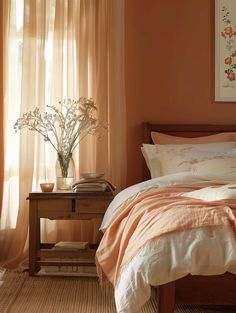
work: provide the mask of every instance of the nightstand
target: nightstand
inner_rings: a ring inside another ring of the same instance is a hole
[[[40,234],[40,218],[47,218],[51,220],[90,220],[94,218],[103,218],[104,215],[108,206],[115,196],[111,192],[98,193],[100,192],[81,194],[82,193],[59,191],[55,191],[53,192],[34,192],[30,193],[28,198],[29,202],[29,273],[32,277],[39,271],[41,266],[94,266],[94,263],[84,263],[79,261],[64,261],[63,258],[80,259],[94,259],[96,251],[97,245],[93,244],[89,244],[89,248],[84,250],[74,251],[62,250],[58,251],[53,249],[55,244],[51,243],[41,243]],[[63,261],[55,261],[57,258]],[[51,261],[50,258],[54,258]]]

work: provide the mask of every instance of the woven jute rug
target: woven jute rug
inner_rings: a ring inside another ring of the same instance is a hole
[[[30,277],[27,272],[23,273],[17,273],[7,272],[3,277],[0,286],[0,312],[3,313],[89,313],[93,312],[98,313],[116,313],[112,288],[109,286],[100,287],[99,283],[97,278],[75,277]],[[174,313],[223,313],[236,312],[236,310],[209,309],[196,306],[178,306]],[[152,297],[142,310],[142,313],[158,313],[156,299]]]

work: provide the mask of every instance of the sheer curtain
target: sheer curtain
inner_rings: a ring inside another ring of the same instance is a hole
[[[17,118],[25,112],[32,110],[37,106],[41,112],[45,111],[47,105],[57,106],[59,101],[66,98],[92,97],[98,105],[98,118],[108,125],[108,130],[103,130],[99,137],[89,136],[82,140],[74,156],[77,167],[77,179],[80,172],[104,172],[107,179],[111,180],[120,189],[125,186],[126,165],[125,140],[124,66],[124,4],[122,0],[3,0],[4,19],[3,24],[3,60],[6,65],[3,73],[4,89],[4,170],[3,193],[0,227],[0,238],[1,264],[16,269],[22,261],[27,258],[28,248],[28,204],[26,199],[30,191],[38,189],[39,183],[46,180],[55,181],[55,166],[56,156],[52,148],[45,143],[41,137],[34,133],[26,130],[16,134],[13,130],[13,126]],[[46,220],[42,223],[42,237],[43,241],[70,240],[88,240],[94,242],[98,240],[98,228],[100,221],[87,222],[71,221],[50,222]]]

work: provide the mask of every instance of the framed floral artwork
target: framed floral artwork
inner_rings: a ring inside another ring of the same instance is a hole
[[[236,0],[215,0],[215,101],[236,102]]]

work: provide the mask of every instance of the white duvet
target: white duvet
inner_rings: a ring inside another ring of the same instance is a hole
[[[214,228],[200,228],[166,235],[148,244],[139,252],[126,267],[121,269],[121,273],[119,282],[115,290],[115,300],[118,313],[132,313],[139,312],[144,303],[150,298],[151,292],[151,286],[157,286],[172,281],[190,274],[212,275],[221,274],[227,271],[236,274],[236,239],[234,233],[229,229],[216,227]],[[120,208],[123,203],[145,191],[156,186],[167,186],[185,183],[192,183],[204,181],[225,181],[225,184],[230,183],[234,183],[233,177],[217,177],[217,175],[207,176],[201,176],[188,172],[184,172],[176,174],[170,175],[157,178],[129,187],[118,194],[110,205],[104,217],[101,228],[104,232],[118,213]]]

